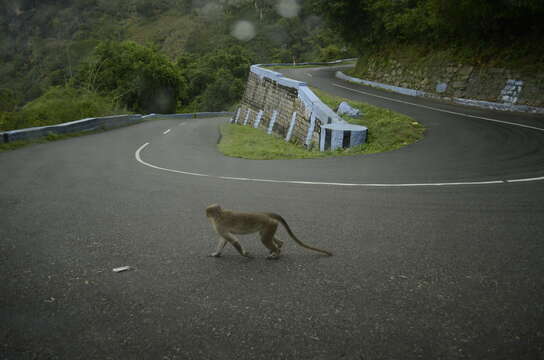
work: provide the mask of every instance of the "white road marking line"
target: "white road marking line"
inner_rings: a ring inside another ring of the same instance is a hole
[[[379,95],[374,94],[356,89],[344,86],[339,84],[333,83],[333,86],[341,88],[366,95],[387,100],[410,105],[431,110],[462,116],[479,119],[487,121],[499,123],[521,127],[527,128],[539,131],[544,131],[544,129],[527,125],[509,122],[490,118],[467,114],[457,112],[438,108],[433,107],[414,103]]]
[[[509,180],[505,180],[510,183],[523,182],[537,181],[544,180],[544,177],[538,177],[534,178],[519,179]]]
[[[441,186],[464,185],[472,185],[495,184],[501,184],[505,182],[501,180],[499,181],[466,182],[436,183],[417,183],[395,184],[366,183],[350,183],[328,182],[296,181],[298,180],[273,180],[265,179],[245,178],[231,177],[219,176],[216,178],[231,180],[262,182],[281,183],[313,185],[345,186],[354,187],[360,186],[367,187],[406,187],[429,186]]]
[[[149,143],[145,143],[135,152],[135,156],[136,160],[144,165],[160,170],[176,173],[184,174],[189,175],[205,177],[208,177],[209,175],[182,171],[165,168],[160,167],[150,164],[146,162],[141,159],[140,153],[143,149],[149,145]]]
[[[322,182],[291,180],[277,180],[269,179],[247,178],[238,177],[218,176],[170,169],[156,166],[142,160],[141,155],[142,150],[150,144],[147,142],[135,151],[135,157],[137,161],[146,166],[156,169],[169,172],[195,176],[215,178],[217,179],[243,181],[263,182],[274,183],[313,185],[339,186],[352,187],[416,187],[431,186],[435,187],[440,186],[452,186],[475,185],[504,184],[508,183],[537,181],[544,180],[544,177],[509,180],[502,180],[467,182],[451,182],[429,183],[401,183],[397,184],[363,183]]]
[[[171,130],[172,129],[167,129],[167,130],[163,132],[163,136],[164,135],[168,134]]]
[[[314,76],[310,73],[306,73],[307,76],[311,77]]]

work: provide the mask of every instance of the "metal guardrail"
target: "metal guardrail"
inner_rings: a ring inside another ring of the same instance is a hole
[[[125,115],[119,115],[103,117],[87,118],[70,122],[40,127],[29,128],[0,132],[0,143],[5,143],[24,140],[32,140],[45,137],[51,134],[63,134],[85,132],[103,129],[106,130],[136,124],[148,120],[156,118],[197,118],[223,116],[233,116],[234,112],[202,112],[198,113],[178,114],[155,114],[143,115],[139,114]]]

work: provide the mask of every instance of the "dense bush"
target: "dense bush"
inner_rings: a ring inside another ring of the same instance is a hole
[[[187,55],[179,58],[177,63],[183,76],[189,85],[188,97],[183,104],[185,111],[213,111],[228,110],[229,107],[241,98],[252,61],[251,56],[239,46],[234,47],[216,51],[204,56]]]
[[[53,86],[40,97],[30,102],[19,111],[15,111],[16,97],[14,92],[6,89],[0,90],[0,129],[7,130],[54,124],[90,117],[127,112],[120,109],[117,104],[134,112],[153,113],[165,113],[227,110],[241,98],[252,60],[249,54],[239,46],[216,51],[205,56],[187,55],[182,56],[174,63],[155,49],[130,42],[117,43],[109,41],[99,44],[95,50],[94,57],[81,70],[72,86]]]
[[[90,89],[95,89],[103,94],[111,96],[132,111],[148,113],[171,113],[175,112],[178,99],[183,99],[187,90],[186,82],[180,75],[179,69],[165,56],[153,48],[140,45],[133,42],[116,42],[108,41],[99,44],[96,48],[93,60],[85,66],[79,80]]]
[[[40,97],[27,104],[18,112],[0,112],[0,130],[9,130],[32,127],[49,125],[77,120],[89,117],[103,116],[108,115],[126,113],[126,110],[119,108],[111,98],[107,98],[89,90],[79,89],[69,86],[59,87],[55,86],[50,88],[47,92]]]
[[[494,42],[510,45],[512,41],[523,41],[541,38],[544,34],[544,2],[540,0],[497,0],[493,1],[471,0],[354,0],[340,0],[336,1],[320,0],[313,0],[314,6],[345,39],[363,49],[392,41],[426,43],[451,46],[452,43],[473,45],[485,47]]]
[[[10,112],[15,111],[17,105],[19,101],[17,94],[13,90],[5,88],[0,88],[0,111],[5,112]]]

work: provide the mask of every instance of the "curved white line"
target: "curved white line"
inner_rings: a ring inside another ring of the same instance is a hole
[[[401,100],[379,95],[374,94],[360,90],[333,83],[333,86],[341,88],[366,95],[387,100],[410,105],[431,110],[462,116],[479,119],[487,121],[499,123],[527,128],[534,130],[540,131],[544,131],[544,129],[527,125],[509,122],[490,118],[467,114],[457,112],[443,109],[437,108],[431,106],[423,105]]]
[[[170,169],[156,166],[146,162],[141,159],[140,153],[143,149],[149,145],[148,141],[147,143],[143,144],[135,153],[135,156],[136,160],[146,166],[160,170],[176,173],[184,174],[188,175],[205,177],[209,177],[211,175],[197,173],[180,171],[178,170]]]
[[[267,179],[249,178],[222,176],[217,176],[205,174],[183,171],[161,167],[151,164],[142,160],[141,155],[142,150],[148,146],[149,141],[138,148],[135,153],[135,157],[137,161],[146,166],[159,170],[175,173],[196,176],[227,180],[245,181],[292,184],[311,185],[346,186],[344,187],[411,187],[434,186],[450,186],[473,185],[506,184],[504,183],[527,182],[544,180],[544,177],[543,177],[509,180],[501,180],[472,182],[452,182],[430,183],[415,183],[393,184],[367,183],[353,183],[331,182],[319,182],[292,180],[281,180]]]
[[[537,181],[544,180],[544,177],[537,177],[535,178],[525,178],[521,179],[507,180],[506,181],[510,183],[522,182],[526,182]]]

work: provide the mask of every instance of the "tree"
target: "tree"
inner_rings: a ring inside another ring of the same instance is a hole
[[[372,43],[374,39],[373,24],[373,13],[371,12],[369,0],[341,0],[337,1],[319,0],[312,0],[314,10],[323,15],[328,22],[330,26],[334,29],[348,42],[359,48],[362,48],[369,43]]]
[[[187,86],[178,69],[173,63],[155,49],[137,44],[133,42],[126,42],[118,43],[109,41],[100,43],[95,50],[93,61],[86,65],[80,80],[89,88],[93,88],[103,93],[110,93],[122,104],[131,110],[141,112],[172,113],[176,111],[176,104],[179,98],[183,99],[186,95]]]
[[[177,62],[183,77],[184,77],[189,85],[189,96],[184,104],[188,111],[212,111],[225,110],[241,98],[252,60],[248,53],[238,46],[234,46],[229,48],[216,51],[210,54],[203,56],[188,55],[180,57]]]
[[[337,30],[343,38],[361,50],[369,46],[378,46],[384,43],[405,41],[421,43],[427,42],[436,44],[456,42],[463,44],[474,42],[500,42],[511,37],[523,41],[530,39],[539,39],[544,33],[544,24],[541,20],[544,16],[544,2],[540,0],[498,0],[494,1],[468,0],[340,0],[333,1],[323,0],[311,0],[314,10],[322,14],[333,29]]]
[[[0,88],[0,112],[11,112],[15,111],[17,105],[20,99],[16,93],[16,92],[11,89],[5,88]]]

